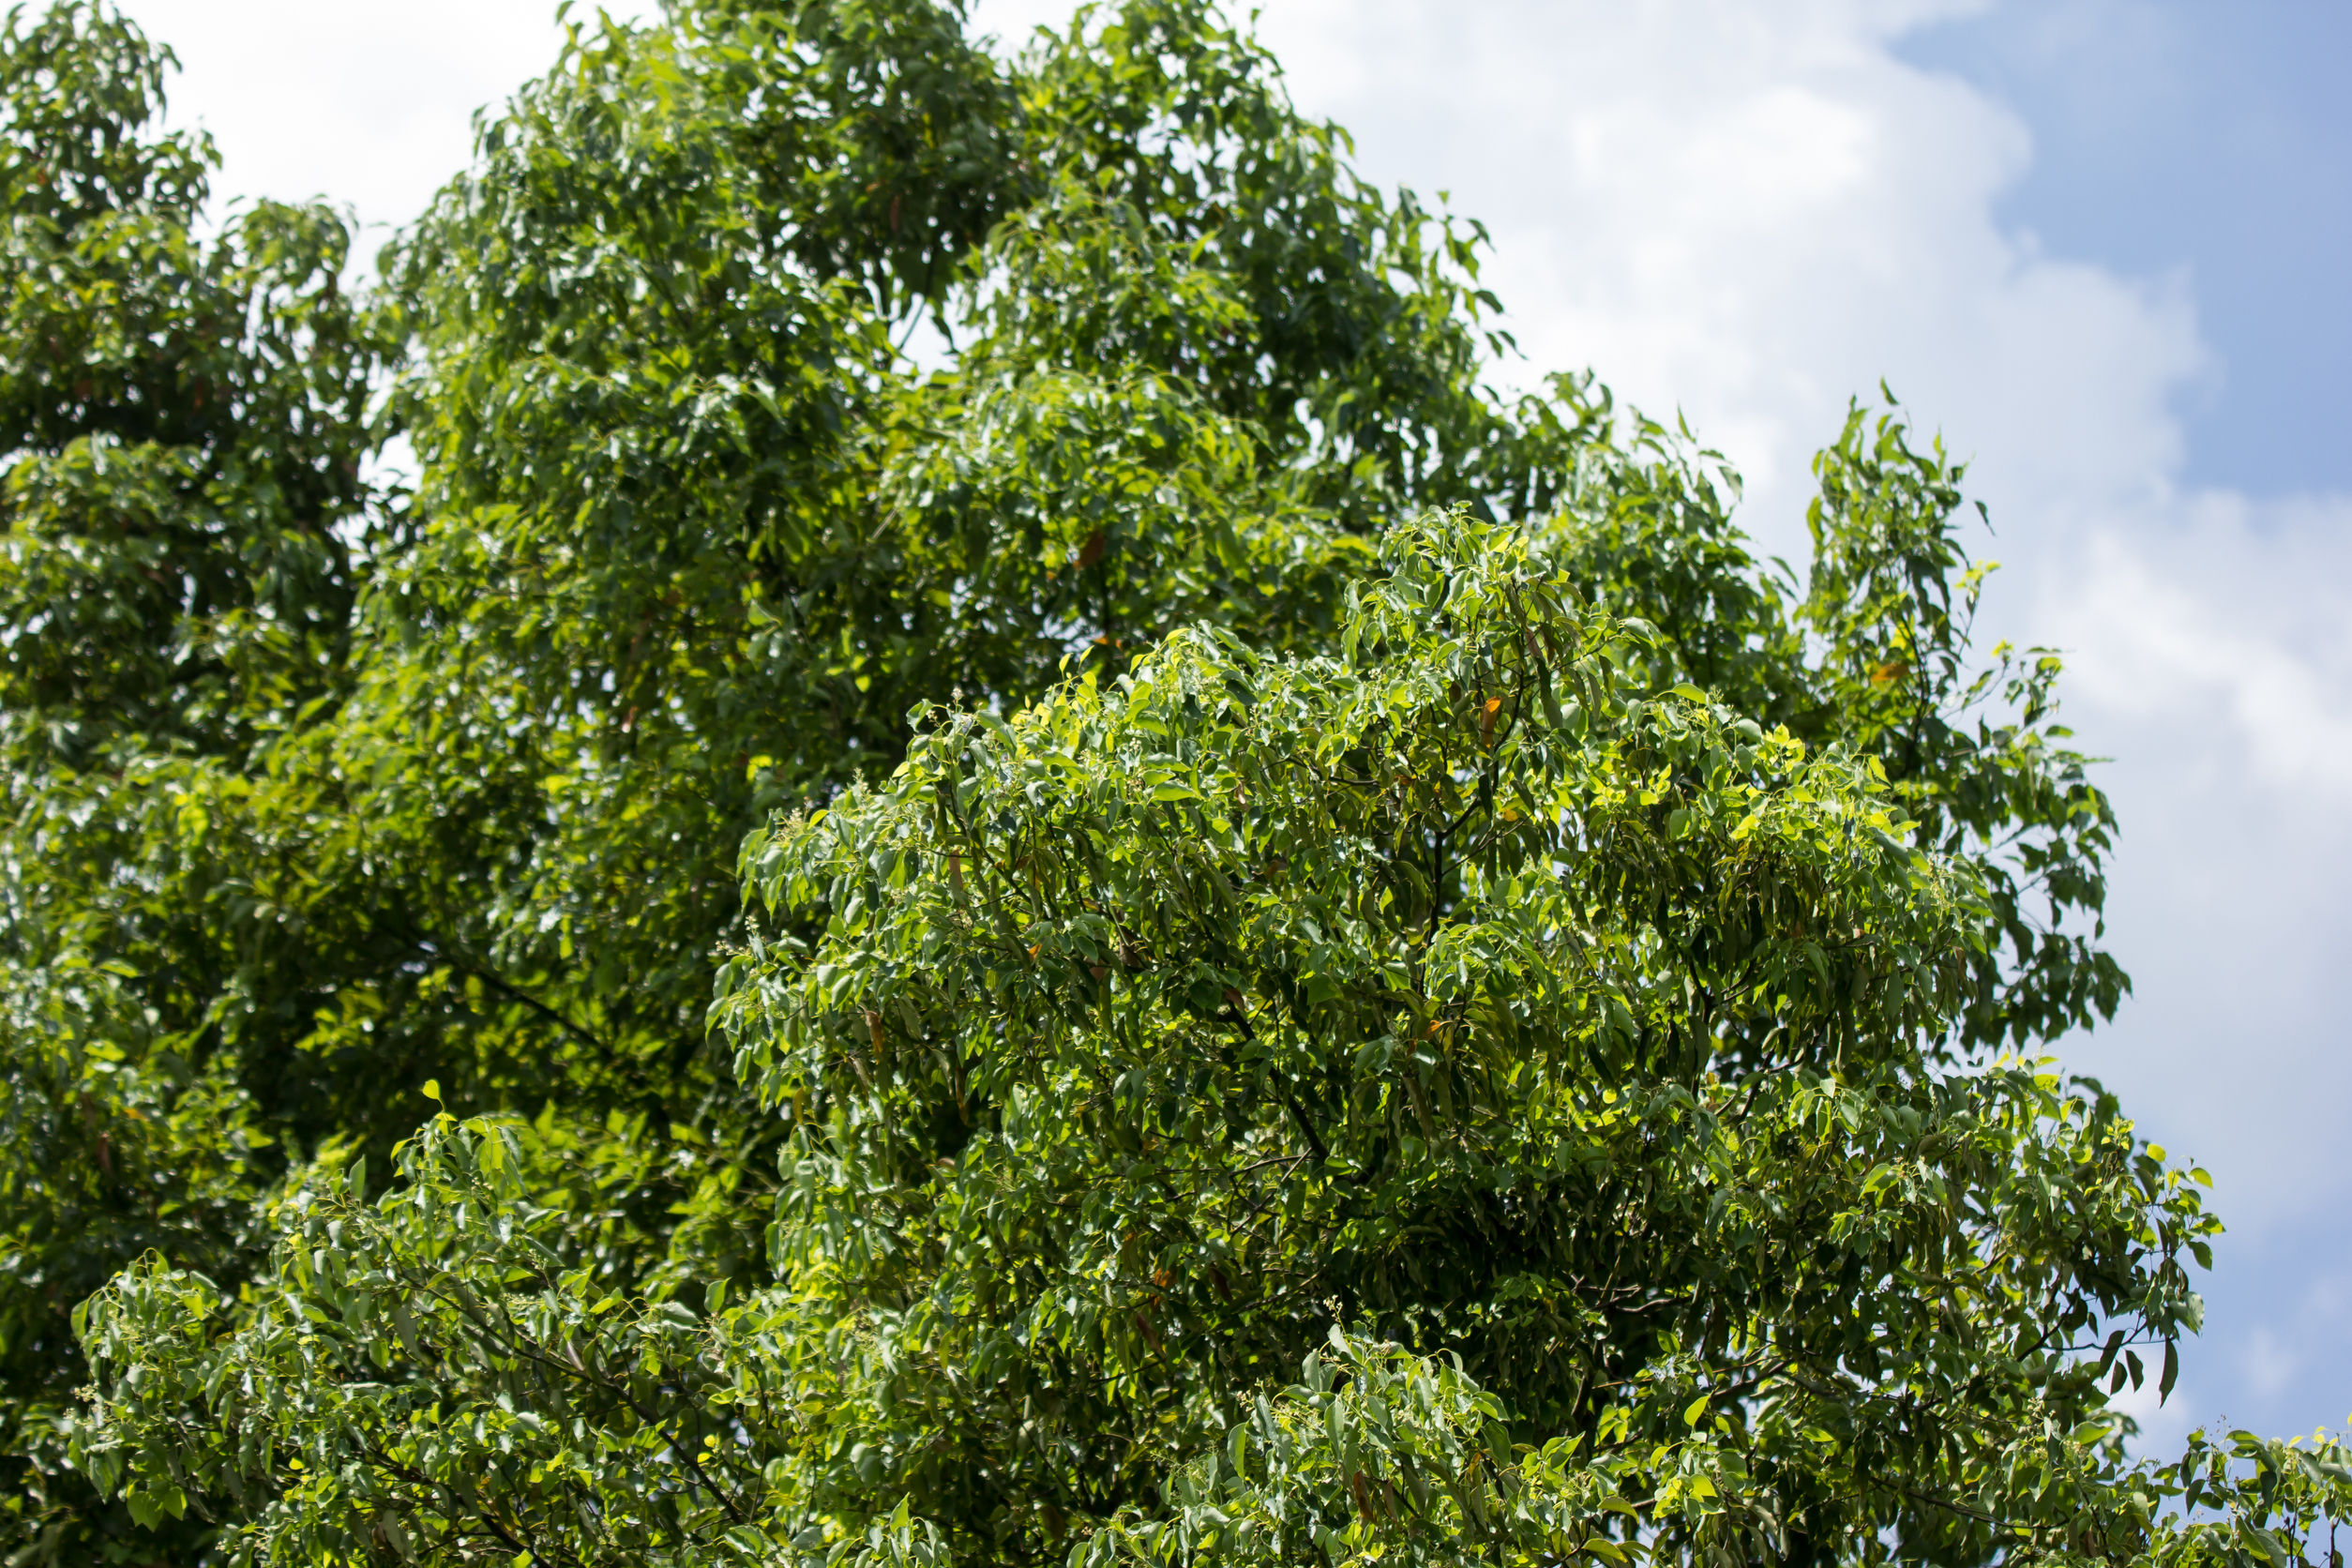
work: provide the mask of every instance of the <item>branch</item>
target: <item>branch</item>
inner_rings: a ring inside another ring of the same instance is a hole
[[[550,1022],[580,1043],[609,1058],[618,1056],[617,1049],[547,1003],[514,986],[487,966],[467,958],[456,945],[429,936],[416,944],[430,955],[442,958],[461,972],[473,976],[498,992]]]

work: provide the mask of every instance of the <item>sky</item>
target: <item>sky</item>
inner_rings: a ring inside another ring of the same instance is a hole
[[[1259,22],[1303,109],[1350,128],[1364,173],[1484,219],[1495,239],[1487,272],[1526,354],[1505,378],[1587,367],[1653,415],[1681,415],[1747,476],[1746,525],[1766,548],[1802,562],[1808,457],[1882,379],[1961,455],[1993,523],[1973,550],[2000,563],[1983,614],[1985,634],[2065,650],[2067,713],[2122,819],[2107,932],[2137,988],[2113,1025],[2058,1047],[2068,1066],[2102,1077],[2160,1143],[2210,1169],[2228,1233],[2206,1287],[2209,1319],[2168,1406],[2136,1405],[2157,1452],[2199,1422],[2289,1432],[2352,1423],[2352,1167],[2343,1156],[2352,1086],[2344,973],[2352,934],[2352,6],[2322,0],[1267,0]],[[543,0],[128,0],[124,8],[180,53],[174,113],[216,133],[230,191],[348,203],[380,239],[467,157],[471,114],[546,67],[560,35]],[[979,0],[975,26],[1012,40],[1067,13],[1062,0]]]

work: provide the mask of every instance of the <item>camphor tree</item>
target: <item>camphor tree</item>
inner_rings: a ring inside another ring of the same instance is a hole
[[[2055,658],[1971,649],[1959,472],[1890,411],[1859,411],[1820,459],[1813,568],[1801,585],[1749,558],[1723,465],[1574,378],[1509,400],[1479,380],[1500,339],[1474,231],[1356,180],[1340,133],[1292,113],[1269,59],[1191,0],[1130,0],[1000,59],[927,0],[708,0],[651,27],[581,26],[355,301],[330,218],[261,208],[209,250],[190,237],[204,150],[154,131],[158,56],[118,19],[71,5],[8,37],[12,126],[10,383],[70,413],[39,312],[128,309],[100,264],[133,219],[178,238],[126,275],[245,289],[225,349],[162,330],[53,341],[68,369],[114,344],[190,406],[243,366],[213,444],[135,422],[23,423],[9,457],[8,1071],[31,1142],[8,1150],[8,1404],[17,1560],[518,1563],[2117,1559],[2282,1560],[2345,1503],[2341,1451],[2235,1438],[2164,1470],[2128,1460],[2109,1392],[2171,1378],[2212,1222],[2195,1184],[2043,1050],[2116,1006],[2125,981],[2095,943],[2112,820],[2054,716]],[[39,176],[93,153],[176,173],[66,210]],[[53,477],[127,454],[197,475],[162,504]],[[358,460],[398,430],[421,463],[414,492],[365,489]],[[260,217],[312,237],[309,271],[243,260]]]
[[[201,238],[211,149],[157,129],[165,57],[102,8],[68,5],[8,32],[8,759],[6,1264],[0,1268],[9,1553],[26,1561],[193,1560],[212,1513],[105,1502],[66,1458],[61,1425],[88,1376],[68,1318],[77,1302],[144,1252],[241,1293],[268,1257],[272,1193],[411,1134],[429,1082],[460,1108],[527,1107],[548,1196],[594,1225],[596,1269],[652,1300],[688,1281],[764,1279],[762,1230],[781,1131],[703,1041],[718,944],[740,933],[735,850],[771,803],[815,797],[896,764],[912,703],[963,690],[1015,704],[1049,687],[1074,644],[1123,658],[1188,618],[1240,626],[1268,647],[1328,637],[1342,571],[1390,506],[1509,491],[1525,514],[1558,488],[1568,444],[1479,393],[1468,242],[1355,183],[1327,132],[1290,116],[1259,55],[1180,7],[1010,70],[967,44],[952,13],[906,6],[696,8],[664,30],[593,30],[486,130],[480,155],[364,296],[342,279],[344,233],[329,212],[262,206]],[[414,495],[362,486],[365,456],[401,431],[424,461]],[[960,345],[950,372],[919,378],[890,346],[926,314]]]

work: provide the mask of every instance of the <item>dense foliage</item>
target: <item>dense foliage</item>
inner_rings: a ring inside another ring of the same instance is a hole
[[[0,758],[7,809],[0,898],[0,1033],[8,1082],[0,1130],[0,1429],[6,1452],[5,1540],[35,1560],[73,1560],[94,1500],[67,1465],[57,1421],[84,1376],[67,1314],[130,1259],[150,1248],[228,1279],[266,1243],[254,1205],[287,1168],[278,1104],[304,1074],[265,1069],[294,1015],[317,1004],[301,986],[255,984],[267,963],[252,939],[274,924],[244,852],[245,805],[285,738],[337,703],[346,687],[364,544],[362,463],[378,440],[368,420],[369,384],[384,347],[341,286],[347,235],[327,212],[260,204],[199,236],[212,154],[199,136],[152,134],[166,60],[118,23],[63,9],[2,32],[0,179],[8,219],[0,258]]]
[[[2055,656],[1972,647],[1960,472],[1891,410],[1858,410],[1822,456],[1805,580],[1759,567],[1729,516],[1737,479],[1580,377],[1512,400],[1480,379],[1507,340],[1476,278],[1482,234],[1357,179],[1341,132],[1295,114],[1271,61],[1199,0],[1127,0],[1003,56],[935,0],[694,0],[658,27],[581,26],[362,290],[333,212],[258,204],[209,223],[210,146],[158,127],[167,54],[90,3],[6,25],[0,731],[8,795],[0,927],[0,1430],[8,1562],[777,1563],[873,1561],[2209,1560],[2282,1559],[2347,1500],[2342,1452],[2235,1437],[2163,1470],[2128,1460],[2110,1392],[2173,1376],[2210,1234],[2197,1184],[2043,1049],[2115,1009],[2127,982],[2097,943],[2112,817],[2055,718]],[[414,486],[369,479],[395,436],[415,456]]]

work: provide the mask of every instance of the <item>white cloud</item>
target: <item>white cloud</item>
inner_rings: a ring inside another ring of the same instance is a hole
[[[2013,113],[1955,80],[1917,70],[1890,52],[1902,26],[1964,8],[1953,6],[1498,3],[1470,8],[1387,0],[1372,5],[1275,0],[1264,21],[1303,104],[1353,127],[1370,166],[1487,219],[1498,238],[1491,276],[1514,313],[1532,369],[1593,365],[1622,393],[1656,414],[1679,409],[1746,470],[1754,523],[1777,548],[1795,546],[1811,451],[1833,431],[1848,398],[1887,381],[1963,452],[1982,454],[1978,482],[1996,505],[2136,495],[2179,462],[2182,440],[2168,400],[2207,364],[2180,280],[2134,281],[2055,257],[1989,220],[1993,200],[2028,167],[2031,137]]]
[[[118,0],[124,12],[174,50],[184,69],[167,87],[174,123],[199,123],[215,135],[227,165],[217,194],[304,201],[315,197],[356,207],[372,247],[417,213],[471,154],[473,112],[499,106],[519,85],[550,68],[563,39],[554,0],[402,0],[401,4],[264,0]],[[603,8],[619,17],[653,14],[656,0],[616,0]],[[575,6],[573,21],[594,24],[596,6]]]
[[[2108,1402],[2114,1408],[2132,1417],[2138,1424],[2141,1451],[2165,1456],[2178,1455],[2194,1423],[2187,1414],[2195,1404],[2188,1385],[2177,1386],[2169,1399],[2158,1393],[2159,1363],[2150,1367],[2138,1389],[2128,1385]]]
[[[2191,763],[2207,769],[2231,760],[2267,792],[2282,798],[2338,802],[2352,796],[2352,580],[2344,578],[2342,542],[2352,535],[2352,498],[2258,505],[2234,494],[2205,492],[2152,512],[2156,528],[2121,521],[2090,530],[2076,549],[2067,588],[2050,595],[2046,611],[2064,641],[2079,650],[2071,664],[2072,688],[2079,699],[2121,720],[2181,726],[2176,744],[2232,739],[2232,753],[2208,746]]]

